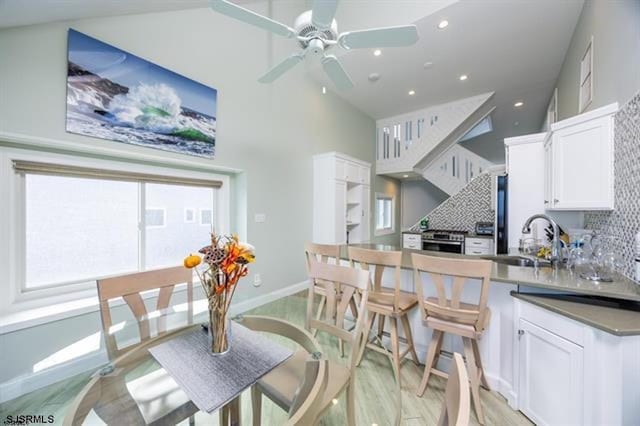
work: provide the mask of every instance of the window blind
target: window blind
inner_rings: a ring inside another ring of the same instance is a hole
[[[130,181],[142,181],[152,183],[157,183],[196,186],[214,188],[221,188],[222,182],[218,180],[199,179],[143,173],[93,168],[27,161],[13,160],[13,169],[18,173],[24,174],[28,173],[32,174],[51,175],[90,178],[107,180]]]

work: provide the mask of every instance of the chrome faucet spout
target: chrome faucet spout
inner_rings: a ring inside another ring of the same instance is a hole
[[[522,228],[522,234],[529,234],[531,231],[531,224],[534,220],[539,219],[543,219],[547,221],[551,226],[553,231],[553,236],[550,260],[554,266],[558,266],[562,259],[562,242],[560,238],[560,232],[559,227],[555,221],[552,218],[545,214],[535,214],[528,218],[525,222]]]

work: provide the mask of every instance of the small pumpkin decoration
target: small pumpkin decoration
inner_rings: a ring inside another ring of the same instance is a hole
[[[189,269],[193,268],[197,266],[201,263],[202,260],[200,256],[192,254],[191,254],[184,259],[184,266]]]

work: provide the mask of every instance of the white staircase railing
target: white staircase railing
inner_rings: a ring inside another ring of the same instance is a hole
[[[376,146],[377,150],[376,173],[385,175],[414,172],[414,170],[432,162],[431,157],[447,150],[449,146],[456,144],[461,137],[480,120],[490,113],[493,108],[488,103],[494,93],[485,94],[427,108],[398,116],[377,120]]]
[[[430,163],[429,166],[422,171],[422,176],[450,196],[456,194],[474,178],[493,165],[492,163],[458,144],[452,146]]]

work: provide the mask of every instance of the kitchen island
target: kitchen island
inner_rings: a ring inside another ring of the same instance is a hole
[[[486,376],[492,389],[503,395],[514,409],[519,409],[538,424],[640,424],[640,353],[640,312],[632,309],[619,309],[609,306],[612,300],[620,300],[633,307],[640,303],[640,286],[625,277],[616,276],[613,283],[597,283],[582,279],[565,269],[522,267],[493,262],[488,302],[491,313],[490,322],[480,341],[480,350]],[[358,244],[353,246],[385,251],[402,250],[401,291],[415,292],[411,254],[416,253],[439,257],[478,259],[477,256],[403,249],[388,245]],[[415,309],[409,317],[418,355],[423,363],[432,332],[423,325],[419,309]],[[462,302],[478,303],[480,286],[478,280],[469,280],[463,291]],[[446,334],[442,349],[445,353],[462,352],[461,340]],[[436,296],[428,276],[422,275],[425,297]],[[384,270],[383,285],[393,286],[392,270]],[[606,302],[604,307],[577,302],[581,298]],[[348,262],[348,246],[341,248],[341,259]],[[440,363],[447,364],[448,357],[442,356]],[[565,295],[578,298],[567,300]],[[449,366],[439,365],[446,370]]]

